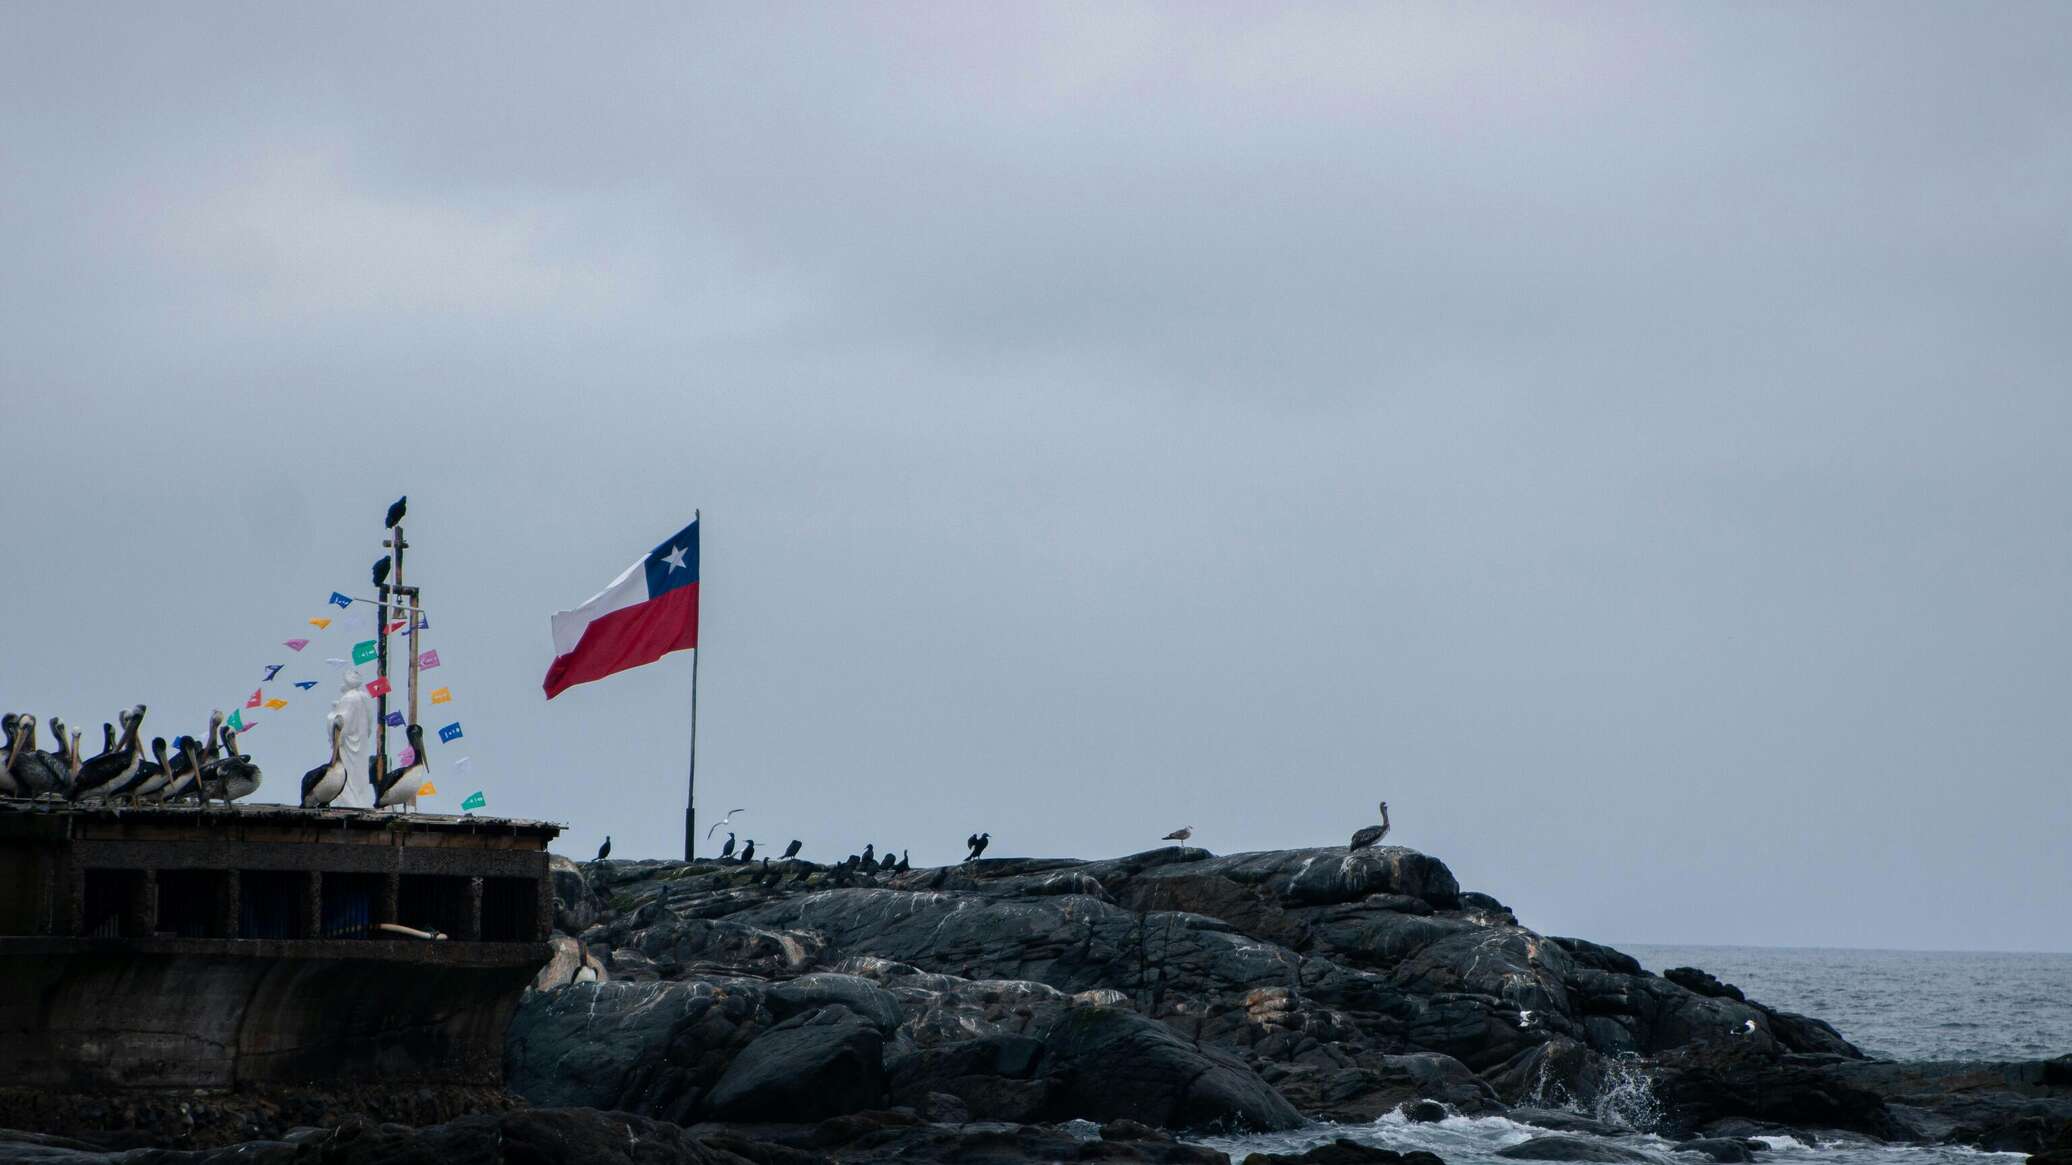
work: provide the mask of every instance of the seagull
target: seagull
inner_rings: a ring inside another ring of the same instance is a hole
[[[725,817],[713,824],[708,830],[708,841],[717,830],[730,824],[733,816],[746,810],[741,808],[729,809]]]
[[[1193,834],[1193,826],[1189,825],[1165,835],[1161,840],[1173,840],[1183,842],[1189,841]]]
[[[608,834],[603,843],[600,847],[594,860],[601,862],[607,858],[611,850],[611,839]],[[398,506],[402,505],[399,501]]]
[[[387,510],[384,524],[385,528],[393,528],[399,525],[403,519],[406,511],[407,501],[407,495],[398,498]]]
[[[1745,1020],[1741,1028],[1737,1029],[1735,1034],[1745,1036],[1755,1033],[1757,1029],[1757,1025],[1753,1019]]]
[[[1521,1027],[1531,1027],[1534,1023],[1534,1012],[1529,1009],[1520,1010],[1519,1017]]]

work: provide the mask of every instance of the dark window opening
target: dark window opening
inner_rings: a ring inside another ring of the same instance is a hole
[[[219,870],[162,870],[158,876],[158,932],[185,938],[207,938],[222,937],[221,906],[227,875]]]
[[[89,869],[84,872],[84,887],[81,935],[94,938],[137,937],[135,906],[143,890],[144,872],[140,870]]]
[[[533,879],[492,877],[485,880],[483,903],[482,940],[494,942],[513,942],[534,941],[538,927],[537,892],[538,883]]]
[[[405,874],[400,880],[397,923],[414,929],[440,932],[452,939],[460,939],[467,931],[470,912],[467,877]]]
[[[295,939],[302,937],[302,924],[308,875],[302,872],[247,870],[241,872],[239,937],[246,939]]]
[[[375,906],[384,890],[385,876],[377,874],[347,874],[325,873],[322,886],[322,915],[320,931],[323,938],[364,938],[370,936]]]

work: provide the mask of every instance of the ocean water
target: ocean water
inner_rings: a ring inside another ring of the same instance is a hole
[[[2072,954],[2019,954],[1677,946],[1620,944],[1651,971],[1694,965],[1742,988],[1749,997],[1773,1007],[1826,1019],[1871,1056],[1896,1059],[2038,1059],[2072,1052]],[[1202,1139],[1239,1161],[1252,1152],[1296,1153],[1340,1137],[1405,1152],[1419,1148],[1436,1153],[1451,1165],[1517,1165],[1497,1151],[1547,1132],[1500,1117],[1453,1117],[1433,1124],[1412,1124],[1391,1113],[1370,1125],[1315,1125],[1295,1132]],[[1890,1146],[1848,1136],[1827,1140],[1771,1137],[1758,1165],[2016,1165],[2025,1155],[1989,1153],[1953,1146]],[[1644,1076],[1636,1073],[1630,1086],[1590,1115],[1635,1129],[1617,1144],[1656,1157],[1665,1165],[1692,1165],[1708,1158],[1673,1152],[1673,1144],[1648,1130],[1653,1104]]]
[[[1769,1006],[1826,1020],[1870,1056],[1898,1060],[2034,1060],[2072,1053],[2072,954],[1994,953],[1652,945],[1619,945],[1654,973],[1676,966],[1695,966],[1741,988],[1748,997]]]

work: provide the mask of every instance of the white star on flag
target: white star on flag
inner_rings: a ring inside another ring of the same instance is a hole
[[[685,556],[688,548],[682,547],[672,547],[671,553],[664,556],[664,561],[669,564],[670,570],[686,568]]]

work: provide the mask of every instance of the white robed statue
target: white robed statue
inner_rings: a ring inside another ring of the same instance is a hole
[[[364,807],[369,799],[363,791],[367,788],[369,759],[374,747],[373,735],[376,722],[374,700],[364,690],[362,679],[356,668],[349,668],[344,672],[340,693],[329,715],[341,724],[340,753],[347,774],[345,786],[332,805],[358,808]]]

